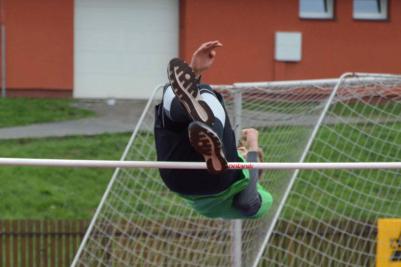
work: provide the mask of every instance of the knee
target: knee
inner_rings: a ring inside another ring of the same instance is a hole
[[[261,198],[259,194],[258,195],[258,196],[252,199],[242,200],[241,198],[237,197],[234,198],[234,203],[233,203],[235,208],[240,211],[243,216],[247,216],[248,217],[255,215],[259,210],[261,206]]]

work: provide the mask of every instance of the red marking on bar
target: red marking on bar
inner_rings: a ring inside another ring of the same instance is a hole
[[[231,169],[253,169],[254,167],[254,165],[250,163],[232,163],[228,165],[228,168]]]

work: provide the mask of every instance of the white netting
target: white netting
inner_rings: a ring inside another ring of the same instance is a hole
[[[401,201],[399,197],[401,190],[401,170],[333,170],[319,171],[300,171],[265,253],[262,266],[375,266],[377,218],[401,217]],[[341,83],[315,138],[305,161],[310,162],[374,162],[401,161],[401,77],[387,77],[362,75],[346,79]]]
[[[262,182],[274,197],[274,204],[268,216],[260,220],[242,220],[240,237],[236,234],[239,224],[228,220],[211,220],[197,214],[181,199],[167,190],[161,181],[157,170],[143,169],[124,169],[116,172],[75,262],[77,266],[252,266],[258,263],[262,266],[339,266],[350,265],[365,266],[373,264],[375,239],[375,219],[381,216],[392,217],[400,214],[398,196],[401,188],[396,179],[400,174],[399,170],[361,171],[341,171],[337,170],[317,171],[265,171]],[[299,162],[305,155],[307,161],[399,161],[401,157],[401,124],[400,120],[401,104],[400,99],[401,77],[362,76],[343,80],[322,123],[318,128],[319,117],[323,117],[327,101],[338,80],[256,84],[221,87],[215,88],[224,94],[226,107],[236,129],[254,127],[260,131],[260,144],[265,152],[267,162]],[[153,99],[128,148],[124,160],[156,160],[153,136],[154,106],[158,101]],[[307,150],[315,128],[319,130],[307,155]],[[293,180],[295,182],[285,206],[286,193]],[[265,252],[259,262],[259,252]],[[263,250],[268,235],[267,249]]]

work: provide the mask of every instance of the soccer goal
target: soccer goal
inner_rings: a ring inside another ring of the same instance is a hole
[[[260,220],[235,220],[209,219],[197,214],[182,200],[164,186],[156,169],[116,169],[71,266],[286,266],[373,266],[375,261],[376,219],[384,217],[401,217],[401,173],[400,169],[364,170],[266,170],[261,181],[274,197],[274,204],[269,214]],[[245,83],[213,87],[224,95],[227,110],[237,133],[243,128],[254,127],[260,131],[260,143],[265,153],[265,162],[382,162],[401,161],[401,76],[370,74],[345,74],[337,79],[283,82]],[[150,98],[121,160],[155,161],[156,157],[153,133],[154,107],[161,97],[160,85]]]

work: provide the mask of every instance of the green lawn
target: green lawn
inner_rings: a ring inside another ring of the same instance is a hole
[[[339,102],[331,106],[331,115],[344,116],[344,117],[351,116],[371,116],[375,117],[384,116],[399,116],[401,113],[401,102],[396,100],[388,100],[374,103],[366,102]],[[292,114],[302,114],[306,112],[310,112],[319,106],[323,108],[324,102],[319,103],[312,101],[279,101],[260,99],[262,100],[255,100],[244,103],[244,109],[262,112],[268,112]]]
[[[65,168],[0,167],[0,217],[11,219],[87,219],[91,217],[114,170],[109,169]],[[358,219],[376,216],[372,211],[377,210],[401,216],[401,210],[394,196],[399,194],[397,186],[387,186],[395,183],[399,171],[357,171],[351,172],[330,170],[322,172],[314,171],[302,171],[289,199],[291,208],[286,209],[285,216],[289,218],[310,216],[311,219],[322,218],[333,219],[329,207],[339,214],[345,214]],[[401,122],[389,122],[380,124],[368,123],[326,125],[320,129],[310,153],[306,161],[385,161],[401,159]],[[119,159],[128,141],[130,134],[110,134],[87,137],[79,137],[39,139],[0,140],[0,157],[58,158],[85,159]],[[12,122],[16,124],[44,120],[63,119],[91,115],[87,112],[71,108],[71,100],[45,100],[7,99],[0,102],[0,125],[6,125]],[[280,162],[297,161],[310,133],[311,126],[299,126],[284,125],[260,129],[260,142],[266,154],[266,161]],[[130,174],[137,177],[136,181],[127,180],[132,186],[131,191],[141,195],[140,203],[132,203],[138,209],[151,213],[147,203],[151,200],[155,201],[155,195],[141,189],[141,185],[155,186],[164,193],[159,195],[161,203],[181,216],[188,214],[177,207],[168,207],[171,195],[160,186],[157,171],[152,170],[151,182],[140,170],[129,170]],[[338,104],[331,108],[331,114],[353,115],[355,111],[371,118],[375,114],[395,115],[401,112],[399,102],[385,102],[370,107],[359,104]],[[135,160],[155,159],[155,154],[152,135],[148,133],[140,133],[133,145],[137,150],[128,155],[128,159]],[[269,188],[276,200],[282,195],[290,175],[289,171],[269,171],[264,177]],[[270,105],[274,110],[279,106]],[[151,216],[162,216],[160,213]],[[14,118],[7,121],[7,117]]]
[[[111,169],[65,168],[18,167],[0,167],[0,219],[20,219],[24,218],[37,219],[87,219],[91,217],[98,203],[113,172]],[[106,134],[92,137],[73,137],[65,138],[10,140],[0,141],[0,157],[62,158],[79,159],[105,159],[116,160],[120,159],[122,153],[129,139],[130,134],[116,134],[110,135]]]
[[[38,99],[16,98],[5,98],[7,99],[0,98],[0,128],[38,123],[59,121],[77,119],[94,115],[94,112],[87,110],[76,108],[72,106],[74,100],[68,99]]]
[[[289,200],[292,208],[287,209],[287,217],[296,218],[309,217],[313,219],[325,218],[332,219],[337,219],[341,216],[348,216],[356,220],[370,220],[379,217],[394,217],[401,216],[401,209],[398,198],[400,191],[399,180],[401,176],[401,170],[319,170],[314,171],[301,171],[298,179],[294,187],[294,191]],[[308,162],[376,162],[401,161],[401,123],[387,123],[378,125],[372,124],[354,124],[350,125],[342,124],[326,126],[321,129],[314,143],[306,160]]]
[[[43,219],[62,219],[75,218],[86,219],[90,218],[99,201],[113,170],[103,169],[28,168],[24,167],[0,167],[0,198],[0,213],[2,218],[17,219],[26,218]],[[387,186],[395,183],[397,172],[377,171],[357,171],[352,173],[344,171],[331,171],[322,172],[312,171],[301,172],[300,177],[295,185],[295,192],[290,198],[291,208],[286,210],[286,217],[291,218],[298,214],[300,219],[307,214],[311,219],[322,218],[333,219],[327,207],[331,207],[336,212],[360,219],[368,219],[372,216],[376,216],[374,211],[401,215],[401,210],[396,199],[398,187]],[[352,158],[363,161],[378,161],[390,158],[401,158],[401,151],[391,143],[401,145],[401,123],[389,123],[383,126],[392,131],[386,131],[373,125],[364,125],[362,130],[369,134],[360,135],[356,133],[355,125],[346,125],[326,126],[319,132],[308,161],[346,161]],[[0,157],[8,157],[60,158],[89,159],[119,159],[131,134],[111,134],[88,137],[78,137],[29,140],[0,141]],[[307,127],[286,127],[279,127],[260,129],[260,137],[266,153],[266,161],[290,161],[299,149],[297,140],[307,133]],[[156,171],[152,171],[154,180],[149,181],[140,170],[130,170],[131,174],[137,173],[135,181],[128,180],[132,186],[131,190],[141,195],[140,203],[131,203],[139,209],[143,208],[143,212],[152,212],[146,202],[155,199],[155,195],[138,187],[137,181],[164,190],[156,183],[159,179]],[[152,142],[152,135],[139,133],[137,141],[133,144],[143,153],[133,152],[128,159],[141,160],[155,157]],[[269,189],[274,195],[281,194],[283,182],[288,178],[288,172],[275,172],[266,173],[265,179],[268,179]],[[387,140],[387,142],[370,142],[369,135]],[[185,217],[186,212],[179,210],[170,207],[171,211]],[[339,135],[348,136],[348,141],[338,141]],[[166,204],[168,209],[169,201],[160,195]],[[372,153],[366,152],[363,147],[371,149]],[[327,149],[328,144],[335,146]],[[174,194],[167,194],[168,198]],[[346,150],[351,146],[355,148]],[[355,175],[360,175],[358,180]]]

